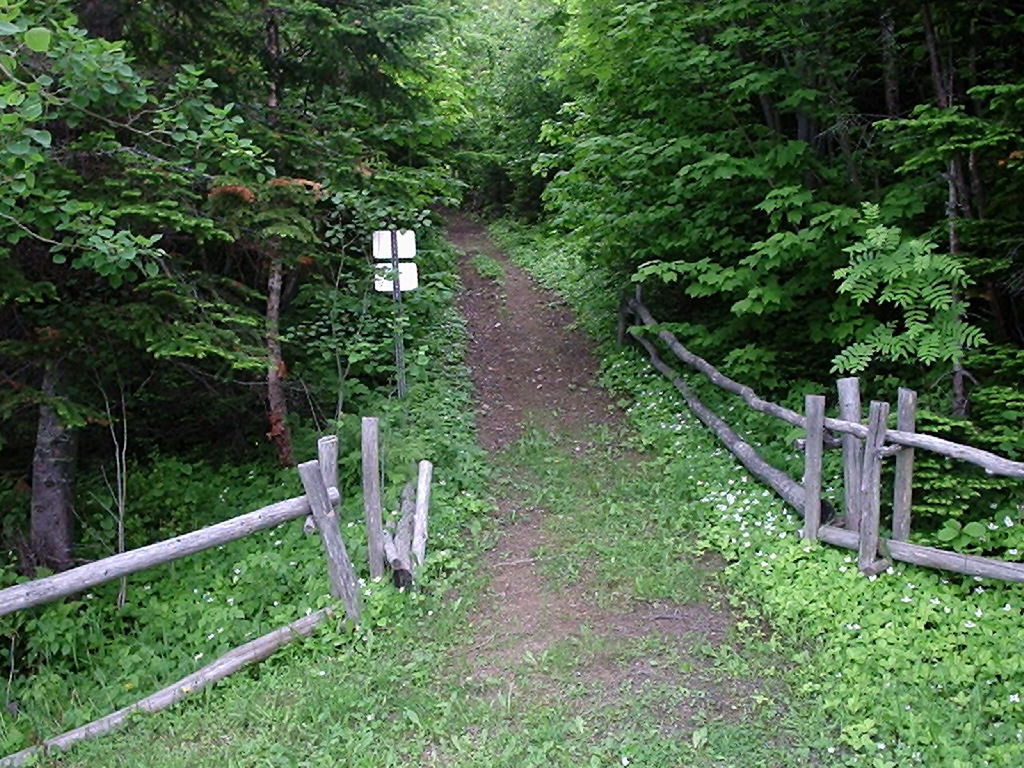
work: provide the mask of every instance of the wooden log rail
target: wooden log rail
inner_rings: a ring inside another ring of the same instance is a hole
[[[337,437],[331,436],[318,440],[318,459],[302,465],[298,470],[308,494],[280,502],[205,528],[113,556],[53,575],[0,590],[0,616],[60,599],[142,570],[171,562],[307,515],[313,517],[324,541],[332,594],[343,600],[349,618],[357,621],[359,616],[359,599],[354,570],[340,536],[335,508],[340,502],[337,475]]]
[[[318,440],[318,459],[300,465],[298,470],[307,495],[281,502],[206,528],[127,552],[45,578],[0,590],[0,615],[49,602],[150,567],[167,563],[300,517],[310,515],[323,540],[331,593],[342,602],[346,616],[352,622],[358,621],[361,609],[357,579],[340,533],[336,509],[340,500],[338,488],[338,445],[336,435]],[[310,634],[318,625],[335,615],[336,609],[330,606],[236,648],[183,679],[131,705],[93,722],[44,741],[40,744],[0,759],[0,768],[22,765],[39,755],[66,749],[75,743],[104,734],[119,727],[135,712],[157,712],[170,706],[188,695],[230,675],[248,664],[262,660],[287,643]]]
[[[952,458],[966,461],[982,467],[989,474],[1012,477],[1024,477],[1024,462],[1013,461],[984,450],[956,443],[939,437],[894,429],[886,429],[884,435],[885,442],[913,448],[918,448]],[[704,374],[712,383],[743,398],[752,409],[778,418],[794,426],[805,428],[805,417],[799,413],[759,397],[752,388],[741,384],[723,374],[705,360],[687,350],[670,331],[662,329],[657,331],[657,335],[680,360]],[[828,430],[865,439],[868,435],[868,427],[863,424],[826,417],[824,424]],[[632,299],[626,305],[646,327],[656,327],[660,325],[640,301]]]
[[[744,440],[722,419],[703,403],[681,377],[661,359],[653,345],[646,339],[634,332],[630,331],[636,341],[648,352],[652,365],[670,380],[680,393],[699,420],[715,433],[722,442],[752,474],[770,486],[792,507],[802,513],[805,505],[805,488],[783,471],[771,465],[748,443]]]
[[[879,550],[893,560],[930,568],[944,570],[967,575],[1019,583],[1024,583],[1024,563],[1015,563],[977,556],[962,554],[892,539],[879,539]],[[831,526],[822,526],[819,530],[818,535],[820,540],[830,544],[855,551],[859,550],[859,536],[858,532]]]
[[[870,574],[887,565],[887,559],[974,576],[1024,583],[1024,564],[950,552],[903,541],[880,538],[877,533],[877,518],[873,507],[868,513],[874,520],[869,524],[868,541],[864,542],[860,531],[822,525],[814,529],[817,538],[826,543],[857,551],[859,561]],[[634,328],[627,333],[647,351],[652,365],[673,383],[699,420],[709,428],[751,473],[774,489],[782,499],[802,515],[808,511],[805,487],[767,462],[721,418],[699,400],[688,385],[658,354],[653,344]],[[849,435],[872,439],[872,444],[863,448],[856,463],[857,475],[851,480],[858,484],[874,485],[877,461],[886,452],[879,447],[894,434],[901,435],[905,433],[885,429],[882,409],[876,407],[870,426],[823,418],[824,425]],[[976,460],[988,455],[1006,464],[1016,464],[1000,457],[936,438],[928,439],[969,451]],[[766,413],[789,410],[757,398],[750,389],[729,380],[737,388],[745,390],[751,398],[772,408],[754,408]],[[821,440],[816,424],[812,422],[807,442]],[[789,411],[797,420],[783,419],[807,428],[805,416]],[[930,442],[921,440],[911,445],[932,450]],[[663,338],[667,332],[676,347],[685,350],[675,337],[666,331],[658,334]],[[700,362],[721,378],[726,379],[705,361]],[[699,358],[686,351],[684,362]],[[657,325],[647,312],[647,325]],[[818,458],[812,455],[810,472]],[[1013,472],[993,472],[1017,477]],[[838,429],[835,425],[848,426],[852,429]],[[936,451],[952,457],[952,452]],[[867,469],[863,466],[866,459],[870,459]],[[643,307],[634,301],[629,305]],[[916,439],[928,436],[910,435]],[[817,411],[817,403],[810,411]]]
[[[225,678],[249,664],[264,660],[277,650],[292,641],[310,635],[314,629],[335,613],[334,608],[324,608],[230,651],[214,661],[182,679],[139,701],[97,720],[0,759],[0,768],[15,768],[38,756],[66,750],[77,743],[106,734],[122,726],[136,712],[156,713],[167,708],[189,695]]]
[[[0,591],[0,616],[56,600],[139,571],[167,563],[244,537],[256,532],[311,514],[312,510],[306,495],[280,502],[205,528],[113,556],[44,578],[9,587]],[[338,504],[339,494],[335,487],[329,493],[332,504]]]

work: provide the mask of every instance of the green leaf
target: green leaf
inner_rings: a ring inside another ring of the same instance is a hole
[[[52,141],[52,136],[49,131],[26,128],[22,132],[23,135],[28,137],[45,148],[50,148]]]
[[[987,532],[985,526],[980,522],[974,521],[966,524],[963,528],[963,533],[973,538],[979,539],[986,537]]]
[[[42,53],[48,50],[50,46],[52,38],[52,34],[50,30],[40,27],[36,27],[26,31],[23,38],[25,45],[33,51]]]
[[[18,141],[9,143],[6,148],[9,153],[13,155],[19,156],[28,154],[32,149],[28,140],[20,140]]]
[[[708,743],[708,729],[706,726],[702,726],[694,731],[691,736],[691,741],[692,745],[695,750],[700,750]]]

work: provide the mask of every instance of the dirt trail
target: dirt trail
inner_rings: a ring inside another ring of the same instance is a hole
[[[458,305],[468,324],[469,342],[467,360],[477,393],[479,441],[496,458],[523,433],[524,425],[539,425],[568,436],[577,451],[586,451],[586,432],[596,425],[622,429],[625,420],[607,392],[595,383],[598,364],[583,333],[574,329],[574,315],[558,297],[537,287],[527,275],[504,256],[477,222],[454,214],[448,223],[448,239],[462,251],[460,270],[464,288]],[[600,607],[592,588],[583,581],[576,588],[553,590],[547,583],[533,554],[553,543],[544,510],[531,508],[513,492],[497,501],[502,525],[498,541],[486,558],[491,582],[473,626],[477,637],[471,665],[480,677],[499,676],[517,667],[528,653],[535,656],[559,641],[594,631],[614,641],[656,635],[677,637],[681,647],[722,643],[734,621],[732,615],[707,601],[679,604],[628,602],[614,612]],[[746,681],[718,681],[703,678],[698,667],[685,682],[700,686],[707,693],[708,714],[733,715],[738,708],[736,702],[749,694]],[[652,670],[619,664],[610,658],[581,672],[614,696],[614,691],[650,677]],[[474,265],[481,256],[498,261],[504,267],[504,281],[483,278]],[[668,716],[673,723],[687,722],[694,713],[675,711]]]
[[[574,319],[564,302],[552,294],[537,288],[524,272],[509,262],[478,223],[457,214],[449,220],[448,237],[464,254],[460,268],[464,289],[458,305],[468,324],[470,337],[468,357],[479,405],[478,426],[480,443],[491,452],[505,447],[519,437],[524,420],[533,416],[545,425],[577,432],[599,423],[614,423],[619,419],[607,394],[593,384],[598,365],[583,334],[569,329]],[[478,254],[492,258],[504,265],[506,278],[503,286],[481,276],[471,263]]]

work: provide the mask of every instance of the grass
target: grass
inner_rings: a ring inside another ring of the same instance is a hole
[[[140,717],[127,729],[82,746],[63,757],[43,764],[65,768],[144,765],[159,768],[194,766],[345,766],[383,768],[391,766],[688,766],[804,766],[818,750],[820,722],[795,718],[787,704],[788,692],[769,641],[739,624],[710,640],[703,627],[661,632],[655,620],[638,632],[609,632],[608,619],[624,612],[673,612],[693,601],[718,601],[715,578],[686,554],[689,534],[673,521],[675,501],[657,477],[664,474],[656,460],[621,455],[622,435],[603,429],[580,440],[533,430],[501,456],[495,466],[496,491],[547,508],[544,583],[553,596],[572,588],[599,594],[584,617],[585,630],[513,659],[498,672],[482,673],[477,664],[482,630],[472,622],[486,594],[478,575],[463,578],[456,589],[402,595],[383,585],[371,585],[367,602],[373,628],[356,633],[334,626],[162,715]],[[478,528],[475,549],[494,541],[493,528]]]
[[[477,254],[472,257],[472,265],[476,272],[483,278],[495,282],[499,288],[503,288],[506,281],[506,273],[504,265],[499,261],[493,257],[485,254]]]

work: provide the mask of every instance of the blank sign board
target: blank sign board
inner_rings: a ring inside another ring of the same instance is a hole
[[[392,244],[391,231],[375,231],[372,237],[372,247],[374,259],[378,261],[392,260]],[[399,230],[397,234],[398,258],[402,260],[414,259],[416,253],[416,243],[415,232],[411,230]]]
[[[390,263],[379,263],[375,265],[374,285],[375,291],[389,293],[393,292],[393,277],[394,271]],[[418,272],[417,265],[413,262],[400,262],[399,267],[399,288],[402,292],[414,290],[418,287]]]

